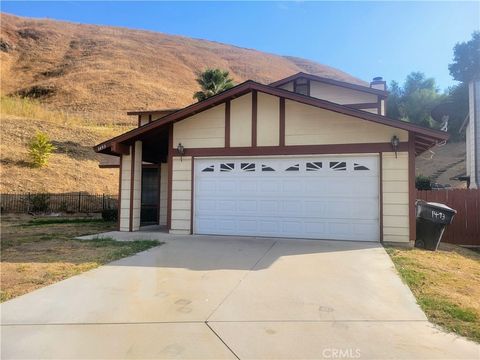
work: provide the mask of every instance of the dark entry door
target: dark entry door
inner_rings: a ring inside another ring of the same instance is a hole
[[[159,168],[142,168],[142,181],[141,204],[141,224],[144,225],[158,224],[159,214]]]

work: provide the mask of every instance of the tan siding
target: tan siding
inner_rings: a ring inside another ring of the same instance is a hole
[[[192,159],[191,157],[184,157],[181,159],[178,157],[174,157],[172,164],[173,167],[172,172],[172,200],[171,223],[171,233],[180,234],[190,234],[191,216],[191,179],[192,175],[191,171]]]
[[[341,104],[369,103],[377,103],[377,95],[372,94],[354,90],[334,85],[327,84],[316,81],[310,81],[310,96]]]
[[[279,87],[282,89],[290,91],[294,92],[293,91],[293,81],[289,82]]]
[[[382,153],[383,203],[383,237],[384,241],[401,242],[409,242],[409,208],[412,204],[409,205],[408,168],[408,152],[399,152],[397,159],[394,153]]]
[[[311,145],[334,144],[365,143],[382,143],[389,142],[393,135],[397,135],[401,141],[408,141],[408,132],[406,131],[341,114],[331,111],[317,108],[292,101],[286,99],[286,118],[285,139],[286,145]]]
[[[198,114],[189,117],[174,124],[173,141],[173,146],[176,147],[180,142],[186,148],[202,148],[223,147],[225,143],[225,103],[204,111]]]
[[[148,124],[149,120],[149,114],[144,114],[140,115],[140,125],[143,126],[143,125]]]
[[[252,93],[245,95],[231,101],[230,130],[230,145],[233,147],[251,146],[252,122]]]
[[[159,225],[167,225],[167,221],[168,187],[168,163],[162,163],[160,173],[160,204]]]
[[[257,146],[279,146],[279,97],[269,95],[262,93],[258,93],[257,134]]]
[[[130,180],[131,174],[131,155],[127,155],[122,155],[121,183],[120,218],[119,220],[120,224],[120,231],[129,231],[129,225],[130,193],[130,188],[131,184]],[[131,146],[130,148],[130,154],[131,154]]]

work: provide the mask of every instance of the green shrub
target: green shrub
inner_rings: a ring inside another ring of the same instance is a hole
[[[102,212],[102,219],[105,221],[117,221],[118,217],[118,214],[117,209],[104,209]]]
[[[422,175],[418,175],[416,178],[415,185],[417,190],[431,190],[431,182],[430,178]]]
[[[48,159],[53,151],[57,148],[53,145],[50,141],[47,135],[43,133],[39,132],[32,138],[28,146],[29,148],[29,153],[33,166],[40,168],[44,166],[48,163]]]

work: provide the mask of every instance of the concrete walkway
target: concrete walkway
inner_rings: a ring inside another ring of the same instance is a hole
[[[176,236],[156,233],[157,238],[167,243],[160,246],[41,289],[2,304],[2,359],[15,358],[110,359],[114,358],[267,359],[480,359],[480,346],[464,339],[441,331],[428,322],[408,288],[399,279],[388,256],[379,244],[325,241],[195,236]],[[152,238],[148,233],[134,234],[140,238]]]

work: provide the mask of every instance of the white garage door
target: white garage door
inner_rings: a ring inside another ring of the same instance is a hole
[[[195,159],[194,218],[194,232],[198,234],[209,234],[284,237],[370,241],[379,241],[379,183],[378,156],[354,156],[258,158]]]

